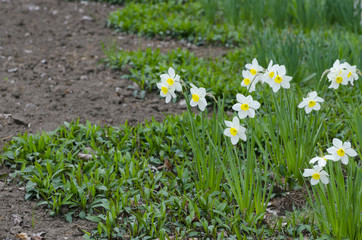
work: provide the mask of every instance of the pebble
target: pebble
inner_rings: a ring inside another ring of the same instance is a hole
[[[89,21],[93,21],[93,18],[92,18],[88,16],[84,16],[80,19],[82,20]]]
[[[13,73],[18,71],[18,68],[11,68],[13,69],[9,69],[8,72],[9,73]]]
[[[13,235],[14,233],[14,235],[19,233],[22,232],[22,227],[20,226],[15,226],[11,228],[10,231]]]

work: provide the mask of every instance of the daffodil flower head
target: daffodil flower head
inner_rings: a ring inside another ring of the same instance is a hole
[[[316,161],[320,167],[322,167],[326,166],[327,161],[330,160],[334,160],[334,157],[331,155],[324,155],[326,156],[322,156],[320,157],[318,156],[311,159],[309,163],[314,164]]]
[[[245,68],[248,69],[251,74],[255,76],[256,75],[259,73],[260,73],[264,70],[263,67],[261,67],[258,63],[257,59],[255,58],[253,59],[251,64],[249,63],[245,65]]]
[[[258,77],[254,75],[249,71],[245,70],[243,70],[242,73],[243,79],[241,83],[242,88],[243,87],[246,87],[250,93],[254,91],[255,91],[255,86],[258,81]]]
[[[349,157],[353,157],[357,156],[357,152],[353,149],[351,147],[351,143],[349,142],[345,142],[343,143],[340,139],[336,138],[334,138],[333,141],[333,147],[328,148],[327,151],[328,153],[332,155],[334,159],[331,160],[336,161],[341,160],[341,162],[346,165],[347,165],[349,160]]]
[[[247,96],[247,97],[242,94],[237,94],[236,96],[238,103],[234,104],[232,108],[233,108],[233,110],[237,111],[240,119],[243,119],[249,116],[250,118],[254,118],[255,114],[255,109],[256,111],[259,107],[260,109],[260,103],[257,101],[253,100],[252,96]]]
[[[232,122],[230,121],[225,121],[225,123],[228,128],[227,127],[224,131],[224,135],[231,138],[231,142],[234,146],[235,145],[238,143],[239,139],[246,141],[246,133],[245,135],[246,130],[244,127],[240,126],[240,120],[235,115]]]
[[[262,78],[262,82],[266,82],[270,84],[270,83],[274,78],[274,77],[276,74],[276,72],[279,66],[278,64],[273,65],[273,61],[271,60],[269,63],[269,64]]]
[[[273,91],[273,92],[277,92],[281,87],[287,89],[291,88],[290,87],[290,82],[292,79],[292,77],[286,75],[286,69],[284,65],[280,65],[280,66],[275,67],[275,74],[273,74],[273,78],[271,78],[268,82]]]
[[[325,102],[323,101],[325,100],[320,97],[318,97],[318,95],[316,91],[314,91],[309,93],[308,94],[306,98],[303,98],[303,100],[298,106],[298,108],[304,108],[306,112],[306,114],[309,114],[312,110],[316,110],[316,111],[320,110],[320,106],[321,107],[319,103]]]
[[[312,177],[311,180],[311,184],[314,185],[318,184],[320,180],[323,184],[327,184],[329,183],[328,174],[326,171],[322,170],[322,167],[318,165],[316,165],[312,168],[314,169],[304,169],[304,173],[303,174],[304,177]]]
[[[206,96],[206,92],[205,88],[197,88],[195,85],[191,84],[190,84],[192,88],[190,89],[191,95],[191,99],[190,104],[192,107],[197,106],[198,106],[201,111],[204,111],[206,106],[207,106],[207,102],[205,98]]]
[[[171,67],[170,67],[167,74],[162,74],[160,75],[161,81],[162,82],[166,84],[171,88],[172,88],[177,91],[182,91],[182,87],[180,81],[180,76],[176,74],[173,68]]]
[[[353,85],[355,80],[358,80],[359,77],[358,77],[356,65],[352,66],[348,63],[347,62],[343,63],[343,65],[345,69],[344,71],[348,72],[347,73],[347,81],[349,81],[353,87]]]
[[[161,83],[157,83],[157,86],[160,90],[160,95],[161,97],[165,97],[166,103],[169,103],[171,99],[172,98],[176,98],[175,89],[169,85],[164,81],[159,82]]]

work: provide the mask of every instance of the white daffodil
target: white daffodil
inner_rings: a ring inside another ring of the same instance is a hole
[[[351,143],[349,142],[345,142],[343,143],[340,139],[334,138],[333,141],[333,147],[328,148],[327,151],[328,153],[332,154],[333,158],[335,158],[331,160],[336,161],[341,160],[342,163],[346,165],[348,164],[348,157],[353,157],[357,156],[357,152],[353,149],[351,147]]]
[[[225,129],[223,134],[231,138],[231,141],[233,145],[236,145],[238,143],[239,139],[246,141],[246,133],[245,135],[246,130],[244,127],[240,126],[240,120],[236,117],[234,117],[232,122],[230,121],[225,121],[225,123],[228,128]]]
[[[258,80],[257,81],[257,76],[253,75],[250,71],[243,70],[242,72],[243,78],[241,85],[242,87],[246,87],[250,93],[254,91],[255,91],[255,86]]]
[[[171,99],[172,98],[176,98],[175,89],[169,85],[166,81],[167,80],[161,80],[161,82],[156,84],[158,85],[157,86],[160,90],[160,96],[162,97],[166,97],[166,103],[169,103]]]
[[[236,96],[238,103],[234,104],[232,108],[234,110],[238,112],[238,115],[240,119],[243,119],[247,117],[248,115],[250,118],[254,118],[255,114],[255,110],[256,110],[260,107],[260,103],[257,101],[253,100],[252,96],[250,96],[250,95],[246,97],[242,94],[237,94]]]
[[[160,75],[161,79],[161,82],[163,82],[167,83],[171,90],[171,88],[172,88],[177,91],[182,91],[182,87],[180,81],[180,76],[176,74],[173,68],[171,67],[170,67],[167,74],[162,74]]]
[[[275,67],[275,73],[273,77],[268,82],[270,86],[273,90],[273,92],[276,92],[282,87],[286,89],[289,89],[290,87],[290,82],[292,79],[292,77],[286,75],[286,69],[284,65],[279,66]]]
[[[262,78],[262,82],[268,82],[272,81],[274,77],[276,74],[276,72],[279,66],[278,64],[273,65],[273,61],[271,60]]]
[[[298,108],[305,108],[306,113],[309,114],[312,110],[316,110],[316,111],[320,110],[320,106],[319,102],[324,102],[324,98],[323,100],[320,96],[319,98],[318,95],[316,91],[315,91],[308,93],[308,94],[306,98],[303,98],[303,100],[298,106]]]
[[[328,175],[329,177],[328,173],[323,170],[322,171],[322,167],[318,165],[317,165],[312,168],[314,169],[304,169],[303,177],[312,177],[311,180],[311,184],[314,185],[318,184],[320,180],[324,184],[328,184],[329,182]]]
[[[356,65],[352,66],[348,63],[346,62],[342,65],[344,65],[345,70],[348,74],[347,75],[347,79],[351,84],[353,87],[353,82],[356,80],[358,80],[358,77]]]
[[[340,84],[345,85],[347,85],[349,81],[347,75],[348,77],[348,72],[341,69],[340,70],[334,71],[334,70],[329,72],[327,76],[327,77],[331,83],[331,84],[328,88],[338,89],[338,88]]]
[[[331,155],[327,155],[325,156],[318,157],[320,156],[318,156],[311,159],[309,163],[314,164],[316,162],[318,162],[318,164],[320,167],[324,167],[326,164],[328,160],[334,160],[334,157]]]
[[[191,84],[190,84],[192,88],[190,90],[192,96],[191,99],[190,104],[192,107],[197,106],[198,106],[201,111],[204,111],[207,104],[205,97],[206,96],[206,92],[205,88],[197,88],[195,85]]]
[[[261,67],[258,63],[257,59],[253,58],[255,59],[253,59],[251,64],[249,63],[245,65],[245,68],[249,70],[251,74],[255,76],[256,75],[259,73],[260,73],[264,70],[263,67]]]

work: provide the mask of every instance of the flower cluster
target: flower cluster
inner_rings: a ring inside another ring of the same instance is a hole
[[[319,156],[315,157],[311,159],[309,163],[313,164],[317,162],[313,169],[305,169],[303,175],[305,177],[311,177],[311,184],[314,185],[318,184],[320,180],[324,184],[329,184],[328,173],[322,169],[326,164],[328,160],[337,161],[341,160],[342,163],[346,165],[348,164],[348,158],[357,156],[357,152],[351,148],[351,143],[347,142],[343,143],[340,139],[334,137],[333,142],[333,146],[327,149],[327,152],[331,155]]]
[[[257,59],[254,58],[251,63],[246,64],[245,67],[247,70],[242,71],[243,80],[241,82],[241,86],[246,88],[250,93],[255,91],[256,85],[259,81],[263,84],[266,83],[272,88],[273,92],[277,92],[281,88],[289,89],[292,77],[286,75],[286,69],[284,65],[273,64],[271,60],[266,70],[259,65]],[[254,100],[252,96],[245,96],[239,93],[236,95],[237,103],[232,106],[232,109],[237,112],[239,118],[235,117],[233,118],[233,122],[225,121],[227,127],[224,132],[225,135],[231,138],[231,141],[233,145],[237,144],[239,139],[246,140],[245,129],[244,127],[240,126],[240,120],[248,117],[253,118],[255,117],[256,110],[260,108],[260,104],[258,101]],[[232,122],[236,127],[230,127]]]
[[[255,87],[258,82],[267,83],[272,88],[273,92],[277,92],[281,88],[290,89],[290,82],[292,79],[292,77],[286,75],[286,69],[284,65],[279,65],[277,64],[273,65],[273,61],[270,62],[267,69],[265,69],[259,65],[257,60],[254,58],[251,64],[246,64],[245,67],[248,70],[242,71],[243,79],[240,86],[246,87],[250,93],[255,91]]]
[[[160,74],[161,82],[157,83],[157,86],[160,90],[160,96],[166,98],[166,103],[170,102],[171,98],[176,98],[175,90],[176,91],[182,91],[182,88],[180,76],[176,74],[174,68],[170,67],[167,74]],[[191,95],[191,97],[190,106],[195,107],[193,106],[198,106],[201,111],[204,111],[207,105],[207,102],[205,98],[207,94],[205,88],[197,88],[194,84],[190,84],[192,88],[190,89]]]
[[[358,79],[357,69],[355,65],[353,66],[346,62],[342,63],[337,59],[334,63],[332,67],[328,70],[328,74],[327,77],[331,84],[328,88],[338,89],[338,88],[340,84],[345,85],[349,84],[350,82],[353,87],[354,81]]]

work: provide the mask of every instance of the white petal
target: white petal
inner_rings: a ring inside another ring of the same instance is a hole
[[[191,107],[194,107],[198,105],[198,103],[191,99],[190,104]]]
[[[321,157],[316,157],[312,158],[309,162],[309,163],[313,164],[321,159],[319,158]]]
[[[233,125],[231,121],[225,121],[227,120],[224,121],[226,126],[230,128],[234,126]]]
[[[307,105],[305,108],[306,114],[309,114],[312,110],[312,108],[309,108]]]
[[[319,180],[316,180],[312,178],[311,180],[311,184],[314,185],[318,184],[319,182]]]
[[[315,172],[314,169],[304,169],[304,171],[303,176],[306,177],[312,176]]]
[[[204,88],[199,88],[199,94],[200,98],[204,98],[206,95],[206,89]]]
[[[315,103],[317,104],[312,108],[317,111],[320,110],[321,107],[319,103]]]
[[[238,115],[240,119],[243,119],[247,117],[247,112],[242,110],[240,110],[239,112],[238,110]]]
[[[250,107],[254,109],[255,109],[255,110],[260,108],[260,103],[257,101],[251,101],[249,104]]]
[[[278,84],[274,84],[272,87],[273,92],[275,93],[280,89],[280,85]]]
[[[335,147],[331,147],[327,149],[327,152],[331,154],[337,153],[336,152],[338,149]]]
[[[239,103],[235,104],[232,106],[233,111],[234,110],[237,111],[241,111],[241,104]]]
[[[247,114],[248,114],[250,118],[254,118],[255,116],[255,110],[251,108],[249,108],[247,112]]]
[[[324,167],[326,164],[328,162],[323,159],[321,159],[318,161],[318,165],[322,167]]]
[[[239,94],[239,92],[236,96],[238,102],[243,103],[245,100],[245,96],[243,94]]]
[[[167,94],[166,97],[166,103],[169,103],[171,99],[171,95],[169,94]]]
[[[240,126],[240,122],[239,118],[235,116],[234,118],[233,116],[233,125],[236,129],[237,128]]]
[[[334,159],[333,155],[327,155],[323,157],[326,159],[329,160],[334,160]]]
[[[351,143],[347,141],[348,142],[345,142],[343,143],[342,148],[346,150],[346,149],[351,148]]]
[[[321,167],[317,165],[313,167],[316,172],[320,172],[322,169],[322,167]]]
[[[206,104],[204,102],[200,101],[199,102],[198,106],[201,111],[204,111],[206,106]]]
[[[190,86],[195,89],[198,89],[194,84],[190,83]]]
[[[280,65],[278,69],[278,75],[285,75],[286,73],[286,69],[284,65]]]
[[[207,102],[205,98],[200,98],[200,100],[199,101],[203,103],[203,105],[207,106]]]
[[[337,149],[337,151],[340,147],[341,149],[343,144],[342,141],[340,139],[336,138],[333,139],[333,144]]]
[[[348,156],[353,157],[357,156],[357,152],[353,149],[352,148],[348,148],[344,150],[346,151],[345,152]]]
[[[321,174],[320,177],[321,182],[324,184],[328,184],[329,182],[329,180],[327,176]]]
[[[253,100],[251,95],[247,96],[245,100],[247,104],[248,103],[249,103]]]
[[[306,100],[305,102],[304,99],[298,106],[298,108],[303,108],[308,104]]]
[[[168,78],[170,78],[168,74],[162,74],[160,75],[161,81],[167,81]]]
[[[230,128],[226,128],[224,131],[224,135],[228,137],[232,137],[231,133],[230,132]]]
[[[349,161],[348,156],[349,155],[345,155],[341,157],[341,162],[346,165],[347,165]]]
[[[315,91],[313,91],[309,93],[308,96],[312,98],[316,98],[317,96],[317,92]]]
[[[320,97],[317,97],[315,100],[318,102],[324,102],[324,99]]]
[[[239,138],[235,136],[232,136],[231,139],[232,144],[235,145],[236,145],[239,140]]]
[[[176,74],[175,73],[174,69],[171,67],[168,69],[168,73],[171,78],[174,79]]]

